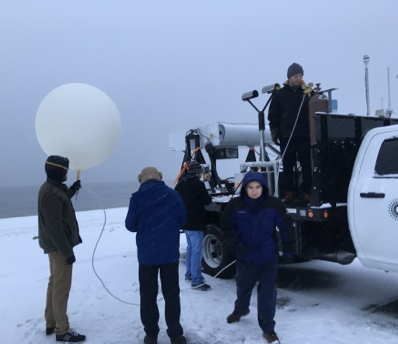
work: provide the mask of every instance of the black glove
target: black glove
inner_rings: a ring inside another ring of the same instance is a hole
[[[271,136],[273,143],[279,146],[280,145],[279,136],[279,130],[277,129],[272,129],[271,132]]]
[[[78,180],[74,182],[69,189],[73,191],[74,193],[78,192],[81,187],[81,182],[82,181]]]
[[[249,252],[248,251],[248,250],[246,246],[242,244],[239,248],[237,252],[237,255],[243,255]]]
[[[294,255],[290,253],[284,253],[279,259],[279,263],[282,264],[288,264],[292,263],[294,259]]]
[[[69,257],[66,259],[67,263],[67,265],[72,265],[76,260],[74,253],[73,255]]]

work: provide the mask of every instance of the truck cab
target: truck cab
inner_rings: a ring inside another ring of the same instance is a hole
[[[365,136],[358,151],[353,168],[352,175],[348,191],[348,216],[351,236],[356,249],[357,256],[364,266],[391,271],[398,272],[398,255],[397,251],[398,233],[398,124],[393,126],[381,127],[370,130]]]

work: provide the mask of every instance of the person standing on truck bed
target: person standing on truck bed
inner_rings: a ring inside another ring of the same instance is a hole
[[[234,250],[236,254],[236,274],[237,296],[233,312],[227,318],[228,323],[238,322],[242,316],[248,315],[250,311],[249,307],[252,291],[256,283],[259,282],[257,289],[258,301],[257,307],[258,311],[258,323],[263,332],[263,337],[270,343],[279,343],[278,337],[274,330],[275,326],[274,315],[275,317],[277,291],[276,286],[276,281],[278,269],[278,251],[284,254],[279,259],[287,264],[293,260],[294,244],[292,222],[282,201],[268,194],[268,185],[261,173],[250,171],[243,178],[240,196],[232,199],[228,202],[221,218],[221,226],[225,239],[223,246]]]
[[[310,144],[309,121],[309,97],[305,97],[304,91],[301,86],[304,84],[303,78],[304,72],[302,67],[298,63],[294,63],[287,69],[287,76],[288,80],[284,83],[284,87],[275,93],[270,105],[268,117],[271,132],[272,140],[276,145],[280,145],[283,158],[283,179],[284,199],[286,203],[291,203],[296,199],[297,193],[297,188],[294,182],[294,167],[296,163],[296,153],[301,164],[303,181],[301,188],[303,201],[309,202],[311,190],[311,159]]]
[[[167,333],[170,338],[171,344],[187,344],[180,321],[181,308],[180,301],[179,272],[179,261],[180,227],[186,220],[186,210],[178,193],[167,186],[162,180],[162,174],[154,167],[145,167],[138,176],[140,187],[138,191],[132,194],[127,215],[125,221],[125,225],[128,230],[136,233],[136,239],[139,268],[140,300],[140,314],[145,333],[144,344],[157,344],[159,329],[159,309],[157,304],[158,288],[158,276],[160,273],[161,288],[165,303],[165,318],[167,326]]]
[[[189,163],[188,173],[184,174],[180,182],[176,185],[175,189],[181,196],[187,212],[187,221],[182,228],[184,229],[187,241],[186,262],[186,269],[185,280],[191,283],[192,288],[203,291],[207,291],[211,289],[210,285],[206,284],[203,276],[201,272],[201,262],[203,251],[203,238],[206,225],[206,216],[205,205],[209,205],[212,201],[211,197],[207,191],[204,183],[200,181],[202,173],[201,165],[197,161],[193,160]]]

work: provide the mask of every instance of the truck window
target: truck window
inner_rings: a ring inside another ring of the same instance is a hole
[[[376,174],[381,176],[386,175],[398,175],[398,161],[397,157],[398,147],[398,139],[390,139],[384,141],[381,147],[376,161],[375,170]]]

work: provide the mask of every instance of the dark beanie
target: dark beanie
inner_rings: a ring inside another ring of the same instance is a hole
[[[304,72],[302,66],[296,63],[294,63],[290,65],[287,71],[287,78],[289,79],[293,76],[297,74],[300,74],[304,75]]]
[[[48,178],[49,178],[58,182],[62,182],[62,181],[67,173],[69,166],[69,162],[68,158],[60,156],[54,155],[50,155],[47,159],[45,163],[45,170]]]
[[[194,160],[192,160],[189,165],[188,170],[189,173],[198,174],[203,173],[201,165],[196,161]]]

